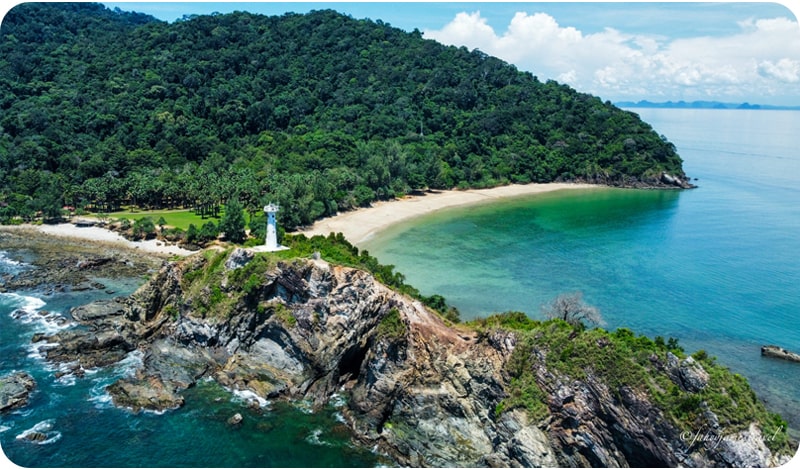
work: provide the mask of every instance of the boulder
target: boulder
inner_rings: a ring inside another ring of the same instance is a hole
[[[123,379],[109,385],[106,389],[112,397],[112,401],[116,406],[129,408],[136,412],[147,410],[159,412],[180,407],[185,403],[183,397],[175,393],[173,389],[156,377],[151,376],[140,379]]]
[[[60,363],[77,362],[85,369],[108,365],[122,360],[128,352],[136,348],[115,330],[103,330],[98,332],[82,329],[68,329],[51,336],[46,336],[39,334],[34,335],[32,342],[38,342],[43,341],[53,345],[45,349],[45,356],[50,361]]]
[[[231,426],[235,426],[241,424],[243,420],[243,416],[239,413],[236,413],[227,420],[227,424]]]
[[[70,314],[75,320],[83,322],[95,322],[112,320],[112,318],[124,315],[124,301],[120,298],[109,300],[100,300],[79,306],[71,309]]]
[[[709,376],[701,364],[697,362],[690,356],[681,362],[679,370],[680,379],[683,386],[688,392],[698,392],[705,388],[708,384]]]
[[[701,364],[694,360],[691,356],[681,360],[671,352],[667,352],[667,359],[666,370],[672,381],[682,389],[689,392],[698,392],[705,388],[710,377]]]
[[[676,176],[673,176],[663,171],[660,177],[660,182],[665,185],[679,188],[688,189],[694,188],[695,186],[688,182]]]
[[[768,357],[777,358],[789,361],[796,362],[800,363],[800,354],[788,351],[780,347],[773,345],[767,345],[761,347],[761,355]]]
[[[225,263],[225,268],[228,270],[234,270],[242,267],[252,260],[254,256],[253,253],[245,249],[237,248],[231,254],[228,258]]]
[[[157,376],[160,381],[170,384],[172,388],[180,390],[193,386],[198,378],[204,375],[215,364],[204,348],[192,348],[182,347],[166,340],[159,339],[145,349],[144,373],[148,375]]]
[[[30,393],[36,388],[36,383],[32,376],[25,372],[17,372],[6,376],[0,377],[0,412],[5,412],[28,405]]]

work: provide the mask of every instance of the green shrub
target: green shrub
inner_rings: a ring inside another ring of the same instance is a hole
[[[152,237],[156,232],[155,225],[150,217],[144,217],[136,220],[133,225],[133,234],[134,238],[141,239],[146,239]]]
[[[407,327],[403,320],[399,311],[395,308],[391,308],[389,312],[381,319],[376,328],[376,340],[380,340],[386,338],[391,340],[404,338],[406,333]]]
[[[261,279],[258,275],[252,274],[245,283],[242,288],[242,289],[246,294],[250,294],[254,291],[261,286]]]
[[[277,318],[287,326],[292,327],[297,324],[297,320],[294,315],[292,310],[281,303],[274,303],[270,305],[273,309],[275,317]]]

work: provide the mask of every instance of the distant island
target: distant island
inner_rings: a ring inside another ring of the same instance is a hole
[[[641,100],[637,102],[627,101],[622,101],[614,103],[617,106],[623,108],[656,108],[679,109],[734,109],[757,110],[800,110],[800,106],[767,105],[761,104],[751,104],[747,102],[741,103],[727,103],[716,101],[691,101],[693,102],[679,101],[675,102],[671,101],[657,103],[645,100]]]

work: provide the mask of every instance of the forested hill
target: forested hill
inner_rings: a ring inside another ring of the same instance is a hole
[[[282,204],[282,223],[288,227],[311,223],[315,218],[408,192],[427,188],[478,187],[527,181],[582,180],[612,184],[657,183],[661,171],[682,176],[681,161],[673,146],[635,115],[554,82],[541,80],[483,52],[445,46],[377,21],[359,20],[330,11],[269,17],[244,13],[189,17],[171,24],[143,15],[109,10],[98,4],[32,3],[15,6],[2,21],[0,44],[0,221],[40,212],[53,217],[64,204],[107,212],[127,203],[145,207],[214,205],[236,197],[253,212],[268,199]]]

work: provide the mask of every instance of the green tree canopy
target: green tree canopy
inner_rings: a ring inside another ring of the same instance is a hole
[[[327,215],[419,190],[493,186],[510,183],[576,181],[625,186],[659,185],[662,171],[684,178],[676,148],[636,115],[554,81],[545,81],[477,50],[445,46],[378,21],[359,20],[329,10],[269,17],[242,12],[189,18],[171,23],[86,3],[23,3],[9,10],[0,27],[0,202],[6,217],[29,216],[60,204],[109,213],[128,203],[145,208],[193,207],[202,216],[216,216],[223,201],[236,199],[253,215],[260,200],[271,197],[283,206],[281,225],[291,229]],[[21,204],[19,196],[32,198]]]
[[[244,211],[241,204],[235,200],[229,200],[225,207],[225,212],[219,224],[219,231],[224,233],[226,239],[234,243],[243,243],[246,238]]]

